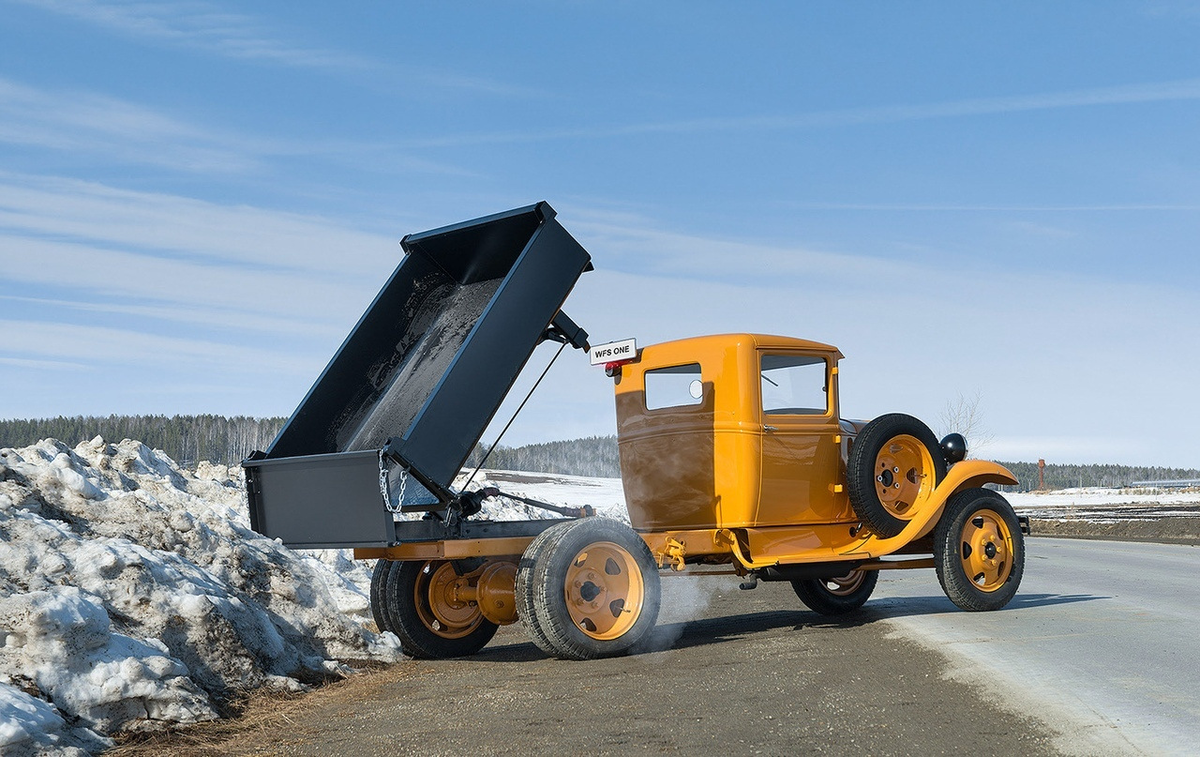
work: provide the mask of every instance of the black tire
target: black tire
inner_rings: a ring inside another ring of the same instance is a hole
[[[547,553],[555,548],[563,532],[563,528],[553,527],[538,535],[527,547],[519,561],[515,587],[515,600],[517,604],[517,612],[532,642],[541,650],[552,656],[556,655],[555,649],[536,618],[534,606],[534,597],[536,593],[532,588],[532,565],[545,563]]]
[[[934,531],[934,553],[937,576],[948,598],[961,609],[969,611],[992,611],[1005,607],[1018,590],[1023,574],[1025,553],[1023,535],[1012,507],[1000,493],[985,489],[968,489],[951,496]]]
[[[907,523],[919,510],[934,488],[946,476],[946,463],[934,433],[920,420],[906,414],[888,414],[871,421],[855,439],[850,452],[847,469],[847,492],[855,513],[875,534],[886,538],[899,534]]]
[[[558,524],[539,535],[527,548],[519,563],[516,585],[518,613],[528,629],[532,641],[546,653],[562,659],[583,660],[614,656],[625,653],[648,634],[656,623],[661,597],[658,568],[645,542],[626,525],[610,519],[591,517]]]
[[[373,618],[380,632],[392,631],[384,606],[386,595],[386,585],[392,561],[381,558],[376,561],[372,574],[370,586],[370,606]]]
[[[427,659],[440,659],[472,655],[487,644],[499,627],[485,618],[476,606],[463,605],[452,606],[438,599],[437,582],[447,580],[454,576],[452,563],[446,561],[398,561],[393,563],[388,574],[385,597],[382,606],[391,630],[400,639],[403,650],[412,657]]]
[[[793,589],[800,600],[813,611],[826,616],[835,616],[847,614],[857,610],[868,600],[876,586],[878,579],[878,570],[856,570],[844,576],[821,579],[807,579],[795,580],[791,582]]]

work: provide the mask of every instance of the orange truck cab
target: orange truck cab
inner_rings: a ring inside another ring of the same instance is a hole
[[[794,338],[753,334],[730,334],[685,339],[644,347],[635,360],[609,367],[615,382],[618,436],[623,483],[632,527],[646,540],[661,565],[681,568],[688,563],[733,563],[741,572],[805,563],[835,562],[869,568],[927,566],[930,560],[882,562],[877,559],[898,552],[930,552],[927,539],[951,494],[988,483],[1016,483],[1010,472],[994,462],[957,461],[948,476],[940,447],[922,423],[906,416],[884,416],[905,419],[893,443],[873,453],[866,485],[860,483],[864,495],[875,495],[891,529],[867,523],[852,502],[851,456],[856,437],[869,424],[840,418],[838,386],[840,351],[832,345]]]

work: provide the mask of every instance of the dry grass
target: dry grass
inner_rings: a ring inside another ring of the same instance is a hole
[[[117,746],[105,752],[106,757],[146,757],[150,755],[169,757],[214,757],[218,755],[261,755],[277,753],[282,744],[300,739],[311,729],[301,724],[302,714],[344,701],[359,701],[380,696],[386,687],[408,675],[405,665],[386,665],[370,661],[349,662],[359,671],[347,678],[322,685],[305,693],[255,691],[244,693],[226,704],[227,709],[235,713],[234,717],[151,733],[129,733],[116,735]]]

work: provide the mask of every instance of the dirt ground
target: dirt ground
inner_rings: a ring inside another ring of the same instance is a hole
[[[1104,522],[1097,522],[1092,514],[1087,518],[1031,519],[1031,530],[1034,535],[1063,537],[1196,545],[1200,543],[1200,512],[1195,516],[1154,517],[1154,513],[1129,509],[1119,513],[1111,512],[1105,513]],[[1173,511],[1182,509],[1174,506]]]
[[[376,669],[294,699],[265,698],[251,703],[241,721],[195,727],[117,749],[120,755],[474,755],[675,753],[941,755],[972,753],[1055,754],[1046,727],[1002,710],[984,693],[942,678],[943,659],[890,636],[882,613],[868,606],[851,621],[834,622],[803,609],[788,584],[762,584],[754,591],[740,591],[731,578],[664,578],[664,603],[684,597],[702,608],[689,623],[664,617],[656,631],[652,651],[634,656],[580,663],[549,659],[527,640],[520,625],[503,628],[491,644],[475,657],[457,660],[411,661]],[[698,596],[696,586],[667,585],[671,580],[706,585]]]

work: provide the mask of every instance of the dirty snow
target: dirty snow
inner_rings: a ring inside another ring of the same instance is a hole
[[[5,754],[80,753],[101,749],[114,731],[145,730],[218,718],[230,696],[255,688],[297,690],[312,682],[349,672],[346,662],[361,659],[393,661],[401,658],[398,641],[390,634],[376,634],[368,625],[368,568],[337,552],[300,554],[249,530],[240,469],[202,463],[194,473],[181,469],[164,454],[131,440],[112,445],[98,438],[71,448],[50,439],[24,449],[0,449],[0,752]]]

